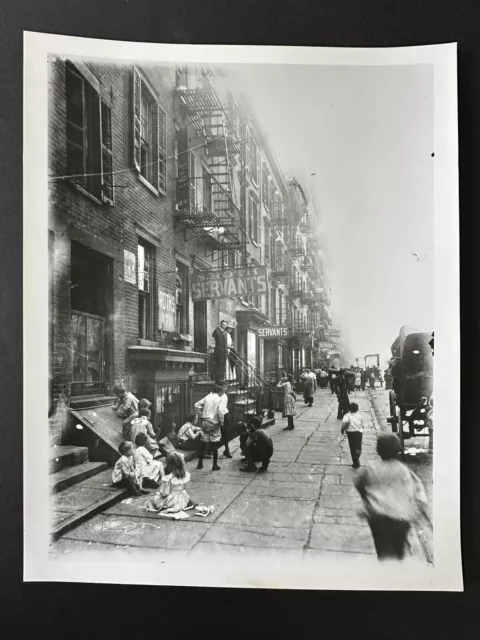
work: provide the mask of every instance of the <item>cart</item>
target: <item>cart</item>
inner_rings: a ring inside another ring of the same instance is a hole
[[[375,381],[379,381],[381,386],[383,386],[383,380],[380,374],[380,354],[369,354],[364,357],[365,365],[365,370],[367,377],[367,384],[369,384],[370,374],[373,372],[375,376]]]
[[[392,427],[392,431],[399,436],[403,453],[404,447],[404,441],[413,437],[431,437],[433,433],[433,356],[430,343],[433,334],[417,332],[402,326],[398,336],[391,348],[393,358],[390,362],[390,369],[392,377],[393,388],[389,393],[389,402],[390,416],[387,420]]]

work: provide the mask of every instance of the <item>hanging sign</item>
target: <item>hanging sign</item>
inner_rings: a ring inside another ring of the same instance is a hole
[[[165,331],[173,331],[175,328],[175,323],[176,303],[174,295],[161,289],[161,287],[158,287],[158,329]]]
[[[259,328],[258,331],[258,336],[261,338],[285,338],[289,335],[288,331],[288,327],[284,326],[275,325],[275,326]]]
[[[327,350],[331,349],[338,350],[338,344],[326,342],[321,342],[318,344],[318,348],[320,349]]]
[[[136,274],[136,258],[135,254],[130,251],[124,250],[124,280],[129,283],[136,284],[137,283]]]
[[[266,266],[216,270],[206,271],[192,271],[192,299],[194,302],[202,300],[225,298],[232,298],[241,296],[264,295],[268,293],[268,287],[267,270]]]

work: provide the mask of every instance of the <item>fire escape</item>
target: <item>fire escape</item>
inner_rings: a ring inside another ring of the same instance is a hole
[[[206,256],[219,259],[224,251],[234,251],[245,252],[247,243],[244,224],[240,209],[237,204],[233,178],[233,166],[236,157],[241,151],[242,144],[235,131],[229,129],[226,108],[222,105],[208,73],[204,72],[200,83],[193,89],[183,86],[177,87],[175,92],[186,122],[179,138],[183,143],[179,145],[179,174],[177,180],[177,211],[175,215],[176,232],[189,230],[192,238],[201,238],[210,248],[211,253]],[[188,131],[194,131],[195,149],[201,146],[208,170],[207,175],[196,176],[195,156],[189,145]],[[202,180],[203,192],[208,192],[208,197],[204,196],[202,206],[197,205],[197,182]]]

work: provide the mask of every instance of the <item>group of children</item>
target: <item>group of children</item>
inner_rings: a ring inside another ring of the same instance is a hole
[[[354,484],[363,502],[364,516],[368,522],[379,559],[403,559],[408,545],[408,536],[412,527],[416,527],[421,520],[431,526],[428,511],[428,503],[421,480],[399,458],[401,447],[399,437],[390,432],[378,435],[377,450],[380,460],[355,472]],[[186,486],[190,480],[190,473],[186,470],[184,456],[175,450],[167,452],[165,466],[155,458],[160,453],[161,445],[155,438],[146,401],[140,400],[136,411],[138,415],[130,421],[130,433],[135,443],[126,440],[119,445],[120,458],[115,465],[111,479],[115,486],[130,488],[135,496],[148,493],[149,488],[158,489],[156,495],[147,503],[146,508],[151,511],[172,513],[190,509],[196,506],[186,491]],[[254,417],[248,423],[242,422],[237,423],[236,430],[246,466],[239,471],[251,472],[267,470],[273,453],[273,442],[268,433],[262,428],[260,418]],[[341,433],[347,435],[354,469],[359,469],[364,427],[364,420],[356,403],[350,403],[349,408],[342,421]],[[195,423],[195,415],[191,414],[177,435],[179,446],[194,442],[200,437],[201,429]],[[260,469],[255,465],[261,463]]]

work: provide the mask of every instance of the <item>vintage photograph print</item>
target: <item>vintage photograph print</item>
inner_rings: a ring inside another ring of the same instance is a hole
[[[37,310],[25,330],[25,455],[26,579],[313,589],[462,589],[459,512],[458,288],[456,46],[363,50],[145,45],[25,34],[25,302]],[[437,476],[438,463],[450,473]]]

